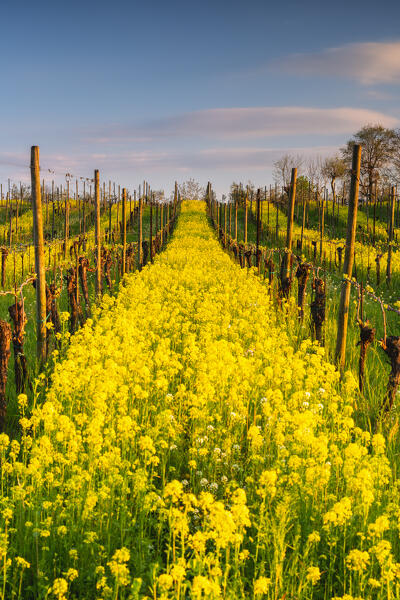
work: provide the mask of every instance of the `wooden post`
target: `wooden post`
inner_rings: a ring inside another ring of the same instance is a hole
[[[54,240],[55,232],[55,203],[54,196],[54,179],[52,182],[52,237],[52,241]]]
[[[155,203],[155,236],[157,237],[158,232],[159,220],[159,204],[157,200]]]
[[[139,188],[138,212],[139,210],[138,219],[138,249],[139,265],[139,269],[141,269],[143,265],[143,258],[142,239],[143,235],[142,222],[143,198],[143,197]],[[144,187],[143,189],[143,195],[144,193]]]
[[[32,197],[33,219],[33,225],[35,256],[36,286],[36,298],[37,360],[40,367],[44,365],[46,358],[46,290],[45,267],[43,224],[40,179],[39,154],[39,146],[31,146],[31,185]]]
[[[67,249],[69,234],[69,179],[67,179],[67,190],[65,202],[65,213],[64,234],[64,258],[66,258],[67,254]]]
[[[244,216],[244,243],[246,246],[247,242],[247,234],[248,214],[248,188],[247,186],[245,199]]]
[[[304,227],[305,227],[306,207],[306,201],[304,191],[303,189],[302,194],[302,217],[301,236],[301,242],[300,240],[301,250],[303,247]]]
[[[116,222],[116,226],[118,234],[119,239],[121,239],[121,233],[119,219],[119,215],[120,197],[120,185],[118,185],[118,194],[117,207]]]
[[[394,234],[394,229],[395,207],[395,187],[393,186],[391,187],[390,200],[391,202],[389,227],[388,232],[388,246],[387,269],[386,277],[387,279],[387,284],[389,285],[391,281],[392,269],[392,245]]]
[[[257,190],[256,205],[256,261],[258,261],[259,252],[260,234],[260,193],[261,195],[260,189]]]
[[[109,217],[108,222],[109,220],[108,227],[108,243],[111,244],[112,234],[112,209],[111,192],[109,195]]]
[[[355,144],[353,148],[350,195],[349,202],[346,241],[343,276],[344,280],[342,284],[338,318],[338,326],[335,355],[335,358],[341,371],[342,371],[345,365],[345,359],[348,319],[352,272],[353,268],[355,238],[356,230],[358,203],[361,156],[361,144]]]
[[[272,197],[272,187],[270,183],[269,190],[269,195],[267,207],[267,217],[268,235],[269,235],[270,216],[270,204]]]
[[[325,214],[325,203],[324,198],[323,196],[322,200],[320,216],[321,221],[320,222],[320,263],[322,263],[323,245],[324,228]],[[324,189],[324,196],[326,192]]]
[[[85,182],[84,180],[83,189],[83,203],[82,214],[83,226],[82,230],[83,232],[83,236],[85,236],[86,230],[86,216],[85,212],[86,206],[86,189]]]
[[[126,189],[122,187],[122,239],[123,244],[122,267],[122,274],[124,275],[126,272]]]
[[[79,234],[81,234],[82,227],[81,226],[81,203],[79,195],[79,193],[78,178],[76,178],[76,201],[78,205],[78,216],[79,230]],[[78,276],[77,274],[77,287],[79,290]]]
[[[100,195],[99,174],[99,170],[96,169],[94,172],[94,178],[95,210],[95,240],[96,272],[96,277],[95,288],[97,302],[101,299],[102,284],[101,259],[101,248],[100,225]]]
[[[150,257],[150,261],[153,262],[153,196],[151,191],[150,198],[150,209],[149,230],[149,245]]]
[[[237,241],[238,220],[238,202],[237,193],[235,196],[235,240]]]
[[[224,205],[224,247],[226,247],[227,229],[227,204],[225,200]]]
[[[286,251],[283,257],[282,270],[282,282],[289,279],[290,273],[290,259],[292,250],[293,232],[293,227],[294,209],[296,193],[297,172],[297,168],[292,168],[291,177],[287,222],[286,249]]]
[[[161,248],[162,248],[164,241],[164,201],[162,201],[160,207],[160,220],[161,224],[160,231],[160,244]]]

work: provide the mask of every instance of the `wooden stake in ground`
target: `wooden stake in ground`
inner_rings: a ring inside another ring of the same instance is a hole
[[[5,247],[1,247],[1,284],[4,289],[5,285],[6,267],[6,263],[7,257],[9,253],[9,249]]]
[[[39,154],[39,146],[31,146],[31,185],[32,195],[33,225],[35,256],[36,286],[36,318],[37,352],[37,360],[40,367],[42,367],[46,359],[46,290],[45,267],[43,224],[40,179]]]
[[[67,192],[65,202],[65,214],[64,235],[64,258],[66,258],[67,254],[67,250],[69,234],[69,178],[67,181]]]
[[[350,296],[352,271],[353,270],[354,250],[357,219],[359,188],[361,157],[361,145],[355,144],[353,148],[352,166],[347,228],[346,242],[343,275],[344,279],[342,284],[338,320],[338,326],[335,355],[335,359],[342,372],[345,365],[345,358]]]
[[[143,265],[143,254],[142,243],[143,239],[142,221],[143,203],[143,199],[139,189],[138,213],[138,247],[139,265],[139,269],[141,269]]]
[[[153,252],[153,195],[151,192],[150,199],[150,209],[149,230],[149,243],[150,257],[150,261],[153,262],[153,257],[154,259]]]
[[[297,168],[292,168],[290,188],[289,199],[287,222],[287,229],[285,253],[283,257],[281,268],[281,287],[283,294],[287,297],[290,286],[290,269],[292,249],[293,233],[293,227],[294,209],[296,193]]]
[[[391,186],[390,203],[391,201],[389,217],[390,216],[389,222],[388,235],[388,247],[387,268],[386,277],[387,283],[389,286],[391,282],[392,268],[392,246],[394,234],[394,229],[395,207],[395,187]]]
[[[226,248],[227,242],[227,204],[225,200],[224,205],[224,237],[223,244],[224,248]]]
[[[126,188],[123,188],[122,191],[122,240],[123,244],[122,265],[122,274],[124,275],[126,272]]]
[[[235,195],[235,235],[234,235],[236,242],[237,240],[238,220],[238,203],[237,192]]]
[[[325,211],[325,203],[324,198],[323,196],[321,204],[320,219],[320,263],[322,263],[323,245],[324,231]],[[325,196],[326,192],[324,189],[324,194]]]
[[[248,214],[248,186],[247,189],[245,198],[244,217],[244,243],[246,246],[247,242],[247,234]]]
[[[95,245],[96,267],[96,274],[95,285],[96,299],[99,300],[101,296],[102,284],[101,249],[100,226],[100,198],[99,175],[99,170],[96,169],[94,172],[95,191]]]
[[[260,234],[261,225],[260,210],[260,204],[261,190],[259,189],[257,190],[256,205],[256,262],[259,267],[259,254]]]

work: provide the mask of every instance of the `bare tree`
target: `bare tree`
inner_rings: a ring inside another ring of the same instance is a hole
[[[190,179],[183,183],[179,185],[179,189],[181,197],[186,200],[199,200],[204,198],[205,194],[205,189],[196,181],[192,177]]]
[[[339,155],[334,155],[336,156],[326,158],[323,162],[321,170],[323,177],[330,182],[332,192],[333,202],[333,216],[335,211],[336,197],[336,180],[343,178],[347,170],[347,166],[345,162]]]
[[[164,190],[154,190],[156,191],[152,191],[153,197],[154,202],[159,203],[164,203],[165,201],[165,197]]]
[[[364,193],[368,195],[369,202],[371,201],[373,188],[374,184],[381,179],[395,157],[396,150],[398,147],[399,139],[394,130],[388,129],[379,124],[375,125],[369,124],[360,129],[346,145],[341,151],[344,159],[348,165],[351,165],[354,144],[361,144],[362,148],[361,177],[360,184]]]
[[[278,184],[282,186],[286,194],[289,196],[290,188],[291,174],[292,168],[296,167],[299,171],[303,163],[303,158],[299,155],[284,154],[279,160],[273,163],[273,173],[274,181]]]
[[[315,186],[319,195],[319,189],[321,185],[321,180],[323,177],[323,170],[322,168],[323,162],[320,155],[313,156],[315,157],[310,157],[307,161],[307,170],[306,168],[308,178],[311,183]]]

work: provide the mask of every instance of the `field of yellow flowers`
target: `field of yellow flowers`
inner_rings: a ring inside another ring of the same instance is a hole
[[[386,453],[384,436],[359,429],[352,418],[356,383],[350,375],[339,388],[338,375],[317,346],[306,340],[296,352],[289,343],[284,322],[278,323],[265,285],[253,272],[240,269],[220,247],[207,221],[204,202],[184,203],[176,232],[166,251],[140,273],[128,275],[116,299],[105,297],[102,309],[73,338],[65,359],[57,362],[50,387],[37,393],[34,408],[28,407],[25,395],[19,396],[21,442],[0,434],[1,474],[0,598],[47,599],[189,599],[369,599],[398,598],[400,593],[399,534],[400,521],[399,486]]]

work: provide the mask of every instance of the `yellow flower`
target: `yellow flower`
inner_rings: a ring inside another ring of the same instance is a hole
[[[312,585],[314,585],[320,580],[321,574],[319,568],[314,566],[310,566],[307,570],[306,579],[307,581],[311,582]]]
[[[163,589],[167,590],[171,588],[173,584],[173,579],[171,575],[165,574],[161,574],[158,578],[158,583],[162,589]]]
[[[53,594],[57,599],[58,600],[63,600],[66,598],[65,594],[67,593],[68,589],[68,585],[67,581],[63,578],[57,578],[59,579],[55,579],[53,584],[51,590]]]
[[[356,571],[360,573],[365,570],[368,564],[370,559],[368,551],[361,551],[357,549],[352,549],[349,553],[346,558],[346,564],[351,570]]]
[[[258,579],[254,581],[254,592],[255,596],[261,596],[268,593],[269,588],[271,584],[271,578],[263,576],[258,578]]]

